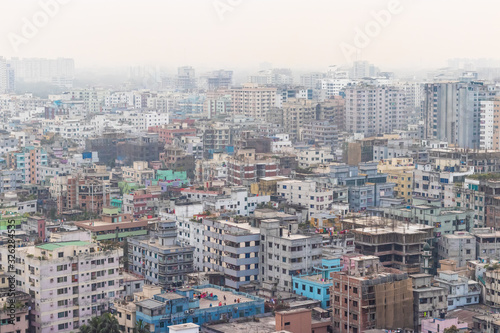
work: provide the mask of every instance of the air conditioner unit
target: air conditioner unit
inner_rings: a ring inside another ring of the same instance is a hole
[[[190,309],[189,312],[191,314],[192,314],[196,311],[194,309]]]
[[[185,310],[185,314],[189,314],[190,311],[189,310]]]

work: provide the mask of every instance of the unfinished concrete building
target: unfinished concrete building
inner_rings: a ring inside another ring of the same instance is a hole
[[[412,281],[407,274],[397,270],[383,267],[376,256],[363,256],[351,259],[352,263],[346,271],[332,273],[333,284],[331,288],[332,319],[333,333],[353,333],[364,332],[371,329],[413,329],[413,302]]]
[[[423,247],[426,241],[433,238],[433,227],[424,225],[409,223],[403,223],[399,221],[376,216],[357,218],[355,217],[342,220],[343,229],[348,229],[354,234],[356,251],[365,255],[373,255],[379,257],[381,264],[387,267],[394,268],[410,274],[420,273],[420,269],[422,264],[422,257]]]

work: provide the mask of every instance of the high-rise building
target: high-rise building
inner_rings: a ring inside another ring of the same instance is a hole
[[[489,100],[497,94],[494,87],[486,85],[482,82],[472,82],[468,83],[460,82],[448,82],[444,83],[425,84],[424,119],[426,123],[426,138],[433,139],[443,140],[462,148],[469,148],[476,149],[480,147],[481,125],[481,101]],[[485,111],[491,112],[491,106],[487,103],[482,105]]]
[[[205,74],[200,77],[200,88],[208,90],[216,90],[222,88],[230,88],[232,84],[233,71],[225,70],[215,70],[217,71],[210,72]]]
[[[250,283],[252,281],[258,281],[259,273],[259,256],[260,236],[259,229],[252,227],[246,223],[237,223],[221,220],[203,219],[204,230],[205,258],[204,267],[206,272],[218,272],[224,276],[225,280],[225,285],[235,289],[239,289],[243,285]]]
[[[260,221],[260,234],[261,248],[260,259],[261,281],[263,285],[263,289],[292,292],[293,288],[292,281],[292,276],[308,273],[312,272],[313,267],[317,267],[321,266],[321,252],[322,236],[319,234],[306,235],[297,233],[298,226],[297,223],[291,223],[286,227],[281,226],[279,219],[269,219]]]
[[[74,60],[69,58],[46,59],[44,58],[26,58],[22,59],[18,58],[11,58],[8,62],[15,73],[15,78],[27,82],[49,82],[55,84],[61,84],[61,87],[67,88],[72,86],[75,73],[75,67]]]
[[[176,84],[178,89],[183,90],[190,91],[195,89],[196,87],[195,69],[190,66],[185,66],[183,67],[179,67],[178,69],[178,73],[176,79]]]
[[[345,123],[347,131],[355,133],[362,133],[366,136],[373,136],[378,134],[389,133],[397,129],[406,129],[408,121],[405,94],[402,90],[396,87],[386,86],[373,86],[357,85],[345,89],[345,104],[346,108],[345,115]]]
[[[187,275],[193,272],[193,255],[194,247],[190,246],[180,246],[176,245],[177,230],[175,221],[159,221],[153,234],[148,237],[128,238],[128,256],[129,269],[135,273],[143,276],[145,280],[152,284],[156,284],[165,289],[169,289],[182,286],[187,282]]]
[[[0,94],[7,92],[7,64],[5,58],[1,57],[0,58]]]
[[[251,117],[257,120],[265,121],[267,114],[276,104],[276,95],[277,89],[273,87],[263,87],[256,84],[245,84],[241,87],[236,87],[229,90],[232,97],[232,110],[234,115],[243,115],[247,117]]]

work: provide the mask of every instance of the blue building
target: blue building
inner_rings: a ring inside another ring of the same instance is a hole
[[[305,296],[312,299],[321,301],[321,308],[326,309],[330,307],[330,288],[332,285],[332,279],[330,275],[333,272],[337,272],[342,270],[341,258],[332,258],[330,259],[322,259],[322,267],[314,267],[314,272],[311,274],[294,276],[292,280],[294,293]]]
[[[153,299],[144,300],[136,303],[136,320],[142,320],[146,327],[149,327],[150,332],[159,333],[169,332],[168,326],[186,323],[194,323],[201,326],[202,324],[223,319],[241,318],[258,315],[264,313],[264,300],[255,296],[240,292],[230,289],[212,285],[204,285],[191,288],[181,289],[174,292],[158,294],[153,296]]]

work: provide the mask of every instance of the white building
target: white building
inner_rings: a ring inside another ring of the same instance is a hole
[[[277,195],[286,199],[289,204],[294,205],[298,205],[304,208],[307,208],[309,216],[312,214],[323,213],[326,211],[330,211],[334,212],[336,207],[333,206],[335,202],[334,199],[334,190],[322,184],[320,184],[313,180],[285,180],[277,183]],[[347,195],[347,188],[344,192]]]
[[[32,304],[31,312],[33,316],[32,324],[40,333],[77,331],[80,326],[89,322],[92,317],[98,316],[108,310],[109,303],[119,296],[123,288],[120,284],[120,259],[123,254],[122,249],[114,249],[104,250],[95,243],[79,241],[50,243],[16,249],[15,278],[16,288],[31,295],[34,300]],[[7,248],[3,246],[0,250],[3,265],[0,269],[7,270],[6,263],[8,252]]]
[[[480,149],[493,149],[494,131],[494,107],[495,101],[491,100],[484,101],[480,101]]]
[[[435,282],[437,282],[438,286],[448,290],[448,312],[460,306],[470,305],[479,303],[479,299],[481,292],[480,284],[476,281],[470,280],[467,277],[459,276],[457,272],[451,271],[439,271],[439,277],[435,278]]]
[[[215,212],[232,212],[237,215],[243,216],[247,216],[255,210],[259,204],[263,204],[270,201],[270,196],[258,196],[250,195],[248,191],[245,187],[231,187],[229,189],[230,193],[206,199],[203,203],[206,211]]]
[[[297,156],[298,164],[300,168],[307,168],[320,165],[321,164],[328,164],[334,161],[334,156],[332,153],[330,148],[322,148],[316,147],[318,148],[300,149],[296,150],[297,152]]]

